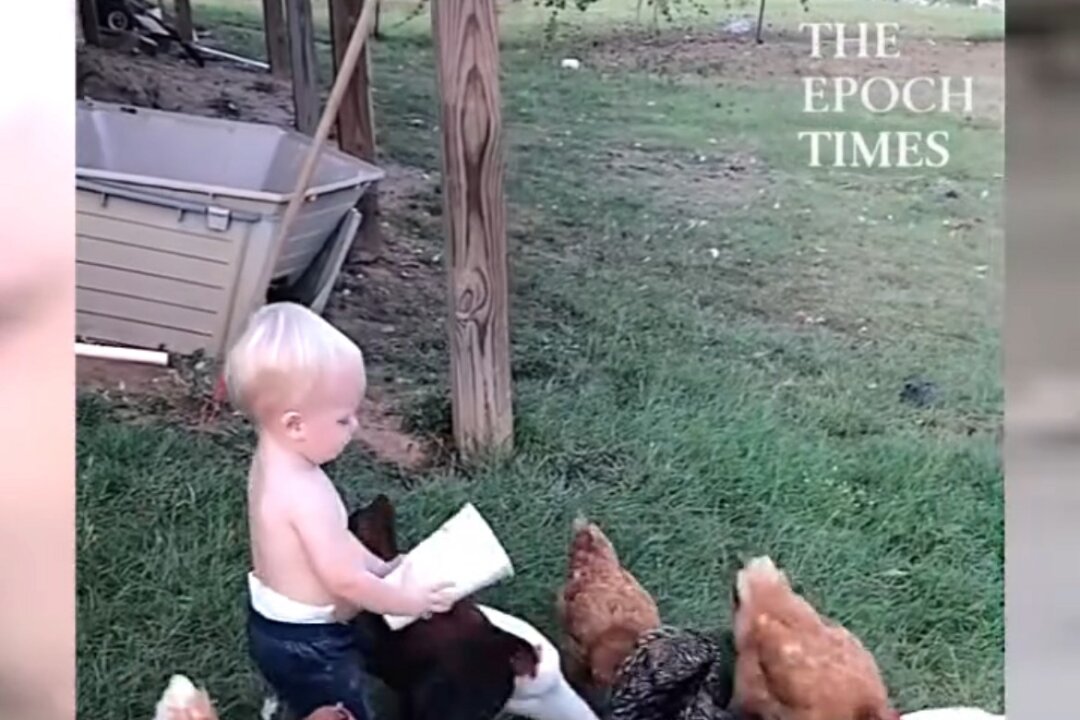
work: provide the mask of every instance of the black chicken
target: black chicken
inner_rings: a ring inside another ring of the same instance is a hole
[[[710,634],[667,627],[663,627],[641,636],[634,654],[623,664],[609,701],[607,720],[739,720],[737,715],[727,709],[732,696],[736,653],[732,634],[728,631]]]

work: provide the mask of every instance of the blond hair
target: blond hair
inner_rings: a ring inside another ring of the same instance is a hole
[[[364,366],[362,352],[354,342],[327,321],[306,307],[295,303],[280,302],[265,305],[252,315],[243,333],[230,350],[226,361],[225,380],[231,400],[242,412],[257,420],[268,412],[296,409],[326,384],[328,376],[340,372],[356,372],[364,382]]]

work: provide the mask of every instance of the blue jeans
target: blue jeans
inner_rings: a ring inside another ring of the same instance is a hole
[[[320,707],[341,704],[358,720],[371,720],[372,714],[370,707],[364,657],[366,651],[358,632],[351,625],[342,623],[312,624],[293,624],[267,619],[249,607],[247,630],[249,653],[260,673],[289,711],[302,718]]]

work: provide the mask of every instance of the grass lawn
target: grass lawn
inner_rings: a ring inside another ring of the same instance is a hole
[[[809,168],[797,131],[826,125],[803,116],[798,82],[750,74],[745,82],[725,82],[686,65],[606,62],[613,24],[632,18],[634,5],[604,0],[595,16],[574,17],[574,31],[544,42],[539,10],[511,5],[504,11],[503,90],[508,145],[517,454],[500,466],[406,475],[351,451],[330,469],[350,503],[385,490],[398,502],[406,540],[417,541],[468,499],[478,504],[514,557],[518,576],[484,597],[554,633],[551,601],[562,576],[570,519],[580,508],[603,524],[627,563],[657,598],[668,623],[704,628],[726,624],[731,575],[750,554],[771,553],[816,605],[854,630],[876,654],[901,709],[970,703],[999,711],[1003,702],[1003,487],[998,455],[1003,133],[983,117],[846,114],[826,126],[862,130],[949,130],[952,161],[944,170],[851,171]],[[243,499],[248,439],[243,431],[213,435],[155,422],[131,423],[103,398],[87,394],[79,400],[78,658],[80,720],[147,718],[170,673],[182,671],[208,687],[228,720],[255,717],[262,699],[244,651],[242,616],[247,565]],[[390,12],[373,58],[380,151],[392,161],[434,171],[438,166],[433,60],[424,17],[394,28]],[[993,36],[1001,16],[960,7],[928,8],[867,0],[812,1],[817,19],[900,19],[915,44],[930,28],[937,39]],[[414,427],[440,429],[446,421],[444,345],[420,343],[393,368],[427,387],[408,410]],[[256,0],[196,3],[196,11],[233,49],[260,55]],[[908,379],[932,388],[926,405],[900,400]],[[437,218],[424,239],[432,256],[443,248]],[[769,14],[778,25],[799,21],[801,12],[779,8]],[[559,70],[559,57],[586,57],[576,74]]]

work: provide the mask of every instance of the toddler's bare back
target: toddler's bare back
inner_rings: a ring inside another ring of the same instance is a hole
[[[296,602],[318,607],[333,605],[337,602],[333,595],[319,580],[295,530],[300,514],[314,512],[317,505],[321,516],[332,510],[345,528],[347,521],[347,513],[339,494],[322,470],[316,467],[306,471],[276,468],[264,468],[257,459],[252,466],[249,484],[248,503],[249,525],[253,570],[258,579],[273,591]],[[347,609],[340,607],[340,613],[347,613]]]

